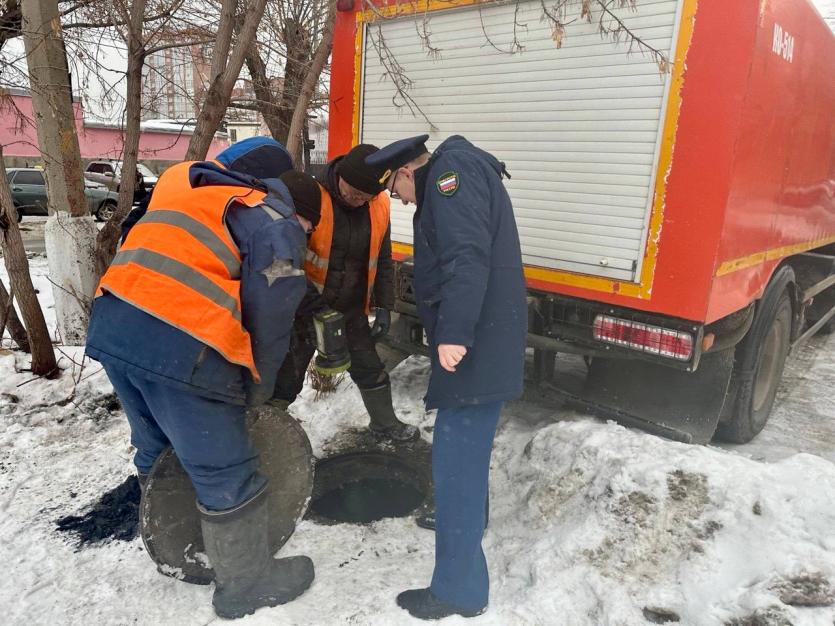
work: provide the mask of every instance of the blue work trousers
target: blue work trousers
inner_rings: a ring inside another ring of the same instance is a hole
[[[488,605],[489,581],[486,559],[481,545],[486,523],[485,512],[488,493],[489,468],[493,441],[503,402],[438,410],[433,432],[432,467],[436,513],[436,561],[430,589],[435,597],[453,606],[469,610],[478,610]]]
[[[180,388],[151,379],[120,363],[102,362],[107,374],[123,406],[131,428],[131,442],[136,449],[134,463],[140,473],[149,473],[156,458],[170,445],[173,449],[192,482],[201,505],[210,510],[218,511],[233,508],[253,497],[268,481],[257,472],[258,455],[251,442],[245,424],[245,407],[207,398]]]

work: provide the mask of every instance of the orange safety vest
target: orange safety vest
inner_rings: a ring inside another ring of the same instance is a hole
[[[101,280],[96,295],[108,292],[188,334],[219,352],[228,361],[248,368],[256,381],[260,381],[253,355],[250,336],[243,325],[240,292],[241,254],[225,225],[225,212],[233,201],[253,207],[259,205],[266,194],[257,190],[231,186],[208,186],[192,188],[189,179],[189,169],[194,162],[183,162],[170,167],[160,178],[153,192],[147,212],[132,229]]]
[[[309,239],[305,265],[305,273],[321,293],[325,285],[333,237],[334,222],[332,201],[329,192],[321,186],[321,217],[316,229]],[[378,258],[382,244],[389,226],[390,214],[390,201],[387,193],[380,193],[371,199],[369,206],[371,225],[371,231],[369,251],[367,290],[365,302],[366,313],[370,312],[370,301],[377,270]]]

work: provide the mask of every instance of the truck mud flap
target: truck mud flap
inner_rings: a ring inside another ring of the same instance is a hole
[[[195,584],[209,584],[214,578],[205,555],[199,516],[196,506],[196,494],[190,480],[172,449],[168,449],[162,453],[153,466],[140,505],[140,533],[147,552],[156,563],[161,573]],[[270,518],[269,538],[272,552],[276,552],[294,532],[297,523],[305,513],[313,487],[314,458],[307,435],[295,419],[285,412],[269,406],[263,406],[250,410],[247,419],[253,443],[259,453],[259,471],[269,480],[268,495]]]
[[[704,355],[696,372],[687,372],[645,362],[600,358],[593,358],[581,396],[569,399],[593,414],[606,419],[612,419],[672,439],[689,443],[708,443],[715,432],[726,396],[733,367],[734,350]]]

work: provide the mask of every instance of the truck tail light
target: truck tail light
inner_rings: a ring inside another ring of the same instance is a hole
[[[693,353],[694,338],[692,334],[604,315],[597,315],[594,321],[593,334],[596,340],[647,353],[683,361],[689,361]]]

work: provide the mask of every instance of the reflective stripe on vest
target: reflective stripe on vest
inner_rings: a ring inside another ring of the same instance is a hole
[[[243,328],[240,295],[241,254],[225,225],[224,214],[233,201],[253,207],[260,205],[266,194],[252,189],[229,186],[208,186],[192,188],[189,181],[189,170],[193,162],[185,162],[171,167],[159,178],[146,214],[131,230],[100,283],[98,293],[109,292],[153,316],[185,332],[214,349],[230,362],[247,367],[255,380],[260,380],[254,361],[249,333]]]
[[[143,223],[148,224],[152,223],[173,225],[185,230],[213,252],[225,265],[231,278],[240,278],[240,259],[228,248],[226,244],[207,227],[192,217],[181,212],[161,209],[146,214],[143,218]]]
[[[328,191],[321,186],[321,217],[319,223],[308,242],[305,265],[305,274],[321,293],[325,286],[333,237],[334,223],[332,200]],[[369,201],[369,210],[371,229],[368,265],[367,292],[365,296],[365,304],[366,314],[370,309],[370,301],[376,275],[379,255],[382,244],[389,226],[390,212],[390,200],[386,193],[382,192]]]
[[[202,295],[230,312],[234,319],[241,321],[241,313],[238,309],[237,301],[200,272],[180,262],[153,251],[142,249],[120,251],[114,258],[112,265],[123,265],[131,263],[141,266],[172,278]]]

